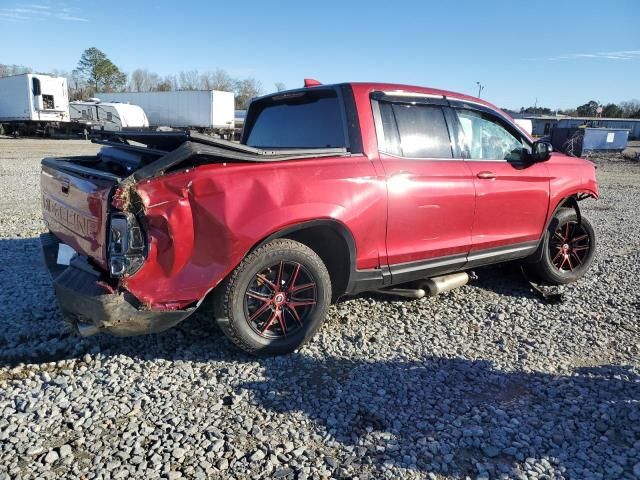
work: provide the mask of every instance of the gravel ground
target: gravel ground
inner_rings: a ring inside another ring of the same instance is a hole
[[[234,348],[205,315],[197,315],[166,333],[138,338],[74,338],[65,328],[53,296],[50,279],[41,265],[37,236],[43,229],[39,211],[38,170],[41,156],[93,152],[96,147],[83,141],[19,140],[0,139],[0,458],[0,478],[430,478],[640,478],[640,295],[637,288],[640,275],[640,163],[598,159],[602,200],[583,202],[583,212],[593,220],[600,242],[597,258],[589,274],[577,284],[564,287],[566,302],[550,306],[535,297],[512,265],[477,270],[478,281],[432,300],[404,301],[365,294],[332,307],[327,323],[313,341],[293,356],[257,359]]]

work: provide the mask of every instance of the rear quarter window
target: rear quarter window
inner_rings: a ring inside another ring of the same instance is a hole
[[[259,148],[339,148],[346,147],[345,131],[341,104],[336,92],[332,90],[324,90],[295,94],[271,97],[260,101],[251,107],[254,118],[245,142],[249,146]]]

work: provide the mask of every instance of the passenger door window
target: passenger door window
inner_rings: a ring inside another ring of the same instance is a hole
[[[384,145],[381,146],[381,150],[387,153],[409,158],[453,158],[451,141],[442,107],[427,105],[380,102],[380,113],[384,135]]]
[[[472,110],[455,109],[459,121],[458,144],[464,158],[479,160],[503,160],[516,162],[522,160],[523,146],[522,141],[490,116]]]

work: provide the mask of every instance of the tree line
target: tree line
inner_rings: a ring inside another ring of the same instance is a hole
[[[555,110],[545,107],[534,106],[520,109],[520,113],[539,115],[563,115],[583,117],[625,118],[640,118],[640,100],[632,100],[621,102],[617,104],[613,103],[603,104],[595,100],[590,101],[573,109]]]
[[[163,76],[145,69],[136,69],[129,73],[125,73],[111,61],[105,53],[93,46],[83,52],[76,68],[70,72],[63,70],[55,70],[46,73],[67,78],[70,100],[84,100],[94,96],[99,92],[137,92],[203,90],[218,90],[235,92],[236,108],[245,109],[252,98],[261,95],[264,91],[260,81],[252,77],[240,79],[232,77],[224,70],[219,68],[213,71],[201,72],[197,70],[183,71],[176,74]],[[32,72],[31,68],[21,65],[0,65],[0,77]],[[287,89],[283,83],[279,82],[274,85],[276,92]]]
[[[98,92],[148,92],[152,91],[213,90],[231,91],[235,93],[237,109],[246,109],[251,98],[261,95],[264,91],[260,81],[251,77],[242,79],[234,78],[221,68],[201,73],[197,70],[183,71],[176,74],[163,76],[145,69],[136,69],[128,74],[124,72],[111,61],[103,51],[93,47],[83,52],[76,68],[70,72],[62,70],[53,70],[50,74],[66,77],[69,85],[69,99],[80,100],[92,97]],[[603,105],[594,100],[590,101],[573,109],[553,110],[547,107],[521,107],[520,113],[544,115],[552,115],[559,114],[572,116],[622,118],[640,118],[640,100],[631,100],[617,104],[611,103]],[[0,77],[31,72],[30,68],[20,65],[0,65]],[[273,85],[276,92],[287,89],[283,83],[279,82]]]

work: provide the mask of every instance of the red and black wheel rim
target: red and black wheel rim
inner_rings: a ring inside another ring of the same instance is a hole
[[[583,225],[575,221],[569,221],[557,227],[549,243],[549,252],[552,263],[556,269],[563,273],[572,272],[578,269],[584,264],[591,249],[591,239],[588,232]]]
[[[306,323],[315,310],[317,303],[317,285],[309,271],[302,264],[291,261],[282,261],[277,264],[263,270],[254,276],[245,293],[244,303],[245,317],[253,330],[260,336],[271,339],[283,338],[293,334],[301,329]]]

